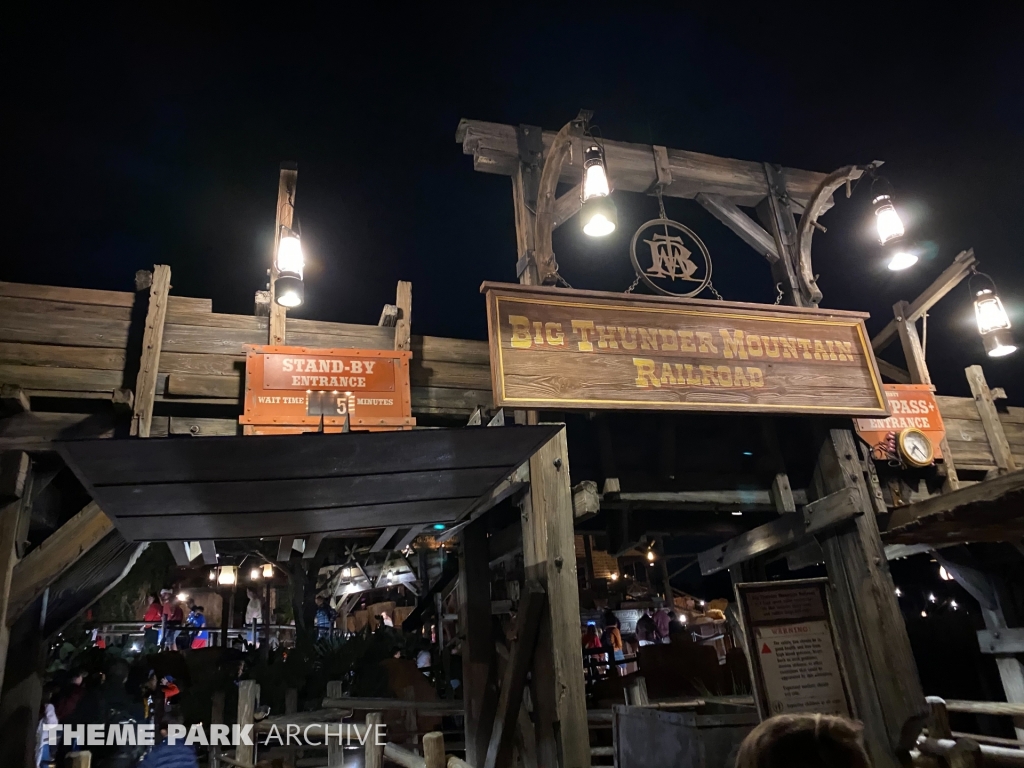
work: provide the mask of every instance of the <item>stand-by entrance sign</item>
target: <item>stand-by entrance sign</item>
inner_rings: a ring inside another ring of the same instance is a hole
[[[651,409],[824,414],[886,417],[888,410],[873,353],[864,328],[865,313],[630,295],[484,282],[482,289],[487,297],[492,382],[496,406],[518,408]]]
[[[277,346],[247,346],[244,415],[239,418],[246,434],[276,434],[311,431],[338,432],[346,430],[381,431],[412,428],[409,364],[412,352],[405,351],[350,349],[323,349]]]
[[[740,583],[735,588],[743,626],[755,700],[762,718],[787,713],[816,713],[849,716],[854,715],[843,669],[828,598],[827,579],[808,579],[783,582]]]

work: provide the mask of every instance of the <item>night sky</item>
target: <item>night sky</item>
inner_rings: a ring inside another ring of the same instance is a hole
[[[572,14],[507,3],[490,12],[470,3],[409,17],[403,4],[377,5],[380,10],[302,15],[287,5],[233,16],[206,8],[159,17],[104,16],[89,5],[79,18],[40,4],[5,22],[7,235],[0,279],[128,291],[135,269],[170,263],[175,294],[212,297],[216,312],[248,313],[270,260],[279,162],[299,161],[297,208],[307,252],[307,303],[295,316],[374,324],[400,278],[414,282],[414,333],[484,338],[483,279],[514,281],[515,243],[509,179],[476,173],[453,138],[460,117],[557,128],[586,106],[605,136],[826,172],[846,164],[882,159],[910,238],[926,254],[913,270],[895,275],[884,269],[876,242],[866,183],[821,219],[830,231],[814,237],[814,264],[827,307],[870,311],[872,332],[889,320],[894,301],[914,298],[962,249],[973,246],[1011,313],[1019,342],[1024,339],[1024,5],[1016,2],[959,5],[954,12],[922,4],[913,9],[861,4],[844,16],[821,3],[784,10],[772,3],[752,12],[735,3],[687,13],[574,4]],[[1024,350],[999,362],[984,357],[965,283],[932,310],[927,357],[940,392],[967,395],[963,367],[984,362],[990,385],[1006,387],[1012,404],[1024,404]],[[619,193],[620,231],[604,241],[586,241],[573,221],[556,233],[555,249],[563,274],[575,287],[621,291],[633,281],[627,245],[635,227],[658,213],[654,198]],[[692,201],[671,200],[667,212],[695,229],[712,251],[715,285],[727,299],[770,302],[776,297],[766,262]]]

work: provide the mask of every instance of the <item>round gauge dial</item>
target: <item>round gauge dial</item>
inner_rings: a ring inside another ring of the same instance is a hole
[[[922,467],[931,465],[934,461],[934,449],[930,439],[924,432],[915,428],[907,428],[900,432],[897,441],[900,454],[904,461],[908,464],[915,467]]]

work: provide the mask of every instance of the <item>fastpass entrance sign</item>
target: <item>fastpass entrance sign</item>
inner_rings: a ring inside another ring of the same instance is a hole
[[[326,432],[339,432],[345,429],[375,431],[412,428],[416,422],[411,416],[409,369],[410,351],[350,349],[323,349],[277,346],[248,346],[246,359],[245,411],[240,420],[246,434],[267,434],[312,431],[322,428]]]

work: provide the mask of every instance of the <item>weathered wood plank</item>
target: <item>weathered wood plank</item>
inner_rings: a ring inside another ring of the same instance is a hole
[[[149,437],[153,413],[154,400],[157,390],[157,383],[167,309],[171,275],[170,266],[157,264],[154,268],[143,340],[141,358],[136,382],[131,434],[144,438]]]
[[[127,321],[131,318],[131,309],[127,307],[117,307],[104,305],[88,304],[6,297],[0,296],[0,315],[9,315],[30,314],[71,319],[86,317]]]
[[[176,435],[189,434],[195,436],[221,436],[242,434],[237,419],[228,419],[185,417],[171,416],[169,423],[169,434]]]
[[[241,376],[184,374],[172,373],[167,376],[166,392],[170,395],[223,398],[231,400],[241,400]]]
[[[493,687],[496,677],[495,649],[491,620],[490,574],[487,541],[486,520],[481,518],[467,525],[460,534],[459,581],[459,617],[462,642],[463,695],[465,706],[465,737],[467,761],[474,765],[482,765],[486,754],[497,702]]]
[[[15,565],[13,572],[7,616],[7,622],[10,626],[30,604],[68,568],[113,530],[113,524],[95,502],[91,502]]]
[[[80,368],[122,371],[125,363],[125,351],[118,349],[104,349],[84,347],[0,342],[0,365],[32,366],[66,368]]]
[[[185,374],[241,376],[245,366],[245,356],[236,355],[178,353],[165,352],[161,354],[160,365],[160,373],[185,373]]]
[[[414,412],[437,413],[472,413],[475,408],[482,406],[488,408],[493,408],[493,396],[490,390],[476,390],[430,387],[412,387],[411,392],[412,408]]]
[[[421,336],[412,336],[413,360],[462,363],[467,364],[486,366],[490,366],[490,355],[487,342],[439,337]]]
[[[229,328],[238,330],[259,331],[266,332],[268,327],[268,319],[265,317],[204,312],[185,311],[180,309],[176,311],[169,308],[166,319],[166,324],[220,328]]]
[[[410,380],[413,387],[435,387],[480,390],[490,390],[491,386],[490,366],[484,366],[459,363],[417,360],[414,358],[410,366]]]
[[[969,367],[965,371],[986,436],[991,451],[997,466],[1002,472],[1014,472],[1018,468],[1006,436],[981,366],[974,365]]]
[[[1013,499],[1024,494],[1024,470],[1018,470],[950,493],[932,497],[894,510],[885,535],[886,541],[914,543],[910,539],[916,529],[946,520],[954,520],[957,516],[967,514],[976,516],[984,512],[986,522],[1002,519],[1007,520],[1024,515],[1024,511],[1013,505]]]
[[[51,448],[52,441],[93,437],[112,437],[114,428],[113,419],[111,413],[85,414],[75,414],[36,412],[24,412],[0,420],[0,450],[20,449],[27,450],[47,450]]]
[[[0,453],[0,687],[2,687],[10,637],[7,618],[10,608],[10,592],[13,579],[13,571],[18,558],[18,533],[22,514],[28,514],[23,508],[22,495],[31,492],[31,461],[27,453],[19,451]]]
[[[412,283],[407,281],[398,281],[396,297],[396,305],[398,309],[398,315],[395,327],[393,344],[395,350],[409,350],[411,346],[412,295]]]
[[[98,318],[72,318],[50,317],[41,318],[30,314],[0,316],[0,340],[10,342],[64,345],[69,346],[111,348],[122,350],[126,347],[130,323],[126,321]]]
[[[530,458],[530,493],[524,498],[522,507],[523,553],[526,577],[539,582],[548,594],[548,608],[543,617],[533,669],[534,689],[534,712],[537,724],[538,765],[590,766],[590,749],[582,661],[579,645],[580,619],[571,489],[565,428],[563,428]]]
[[[0,281],[0,296],[48,301],[131,308],[134,304],[135,296],[134,292],[127,292],[5,282]],[[192,312],[212,312],[212,300],[187,297],[170,297],[170,305],[171,309],[180,309]]]
[[[0,365],[0,383],[16,385],[28,390],[52,389],[70,392],[110,392],[122,386],[122,374],[120,370],[98,370],[82,368],[63,368],[35,366]]]

